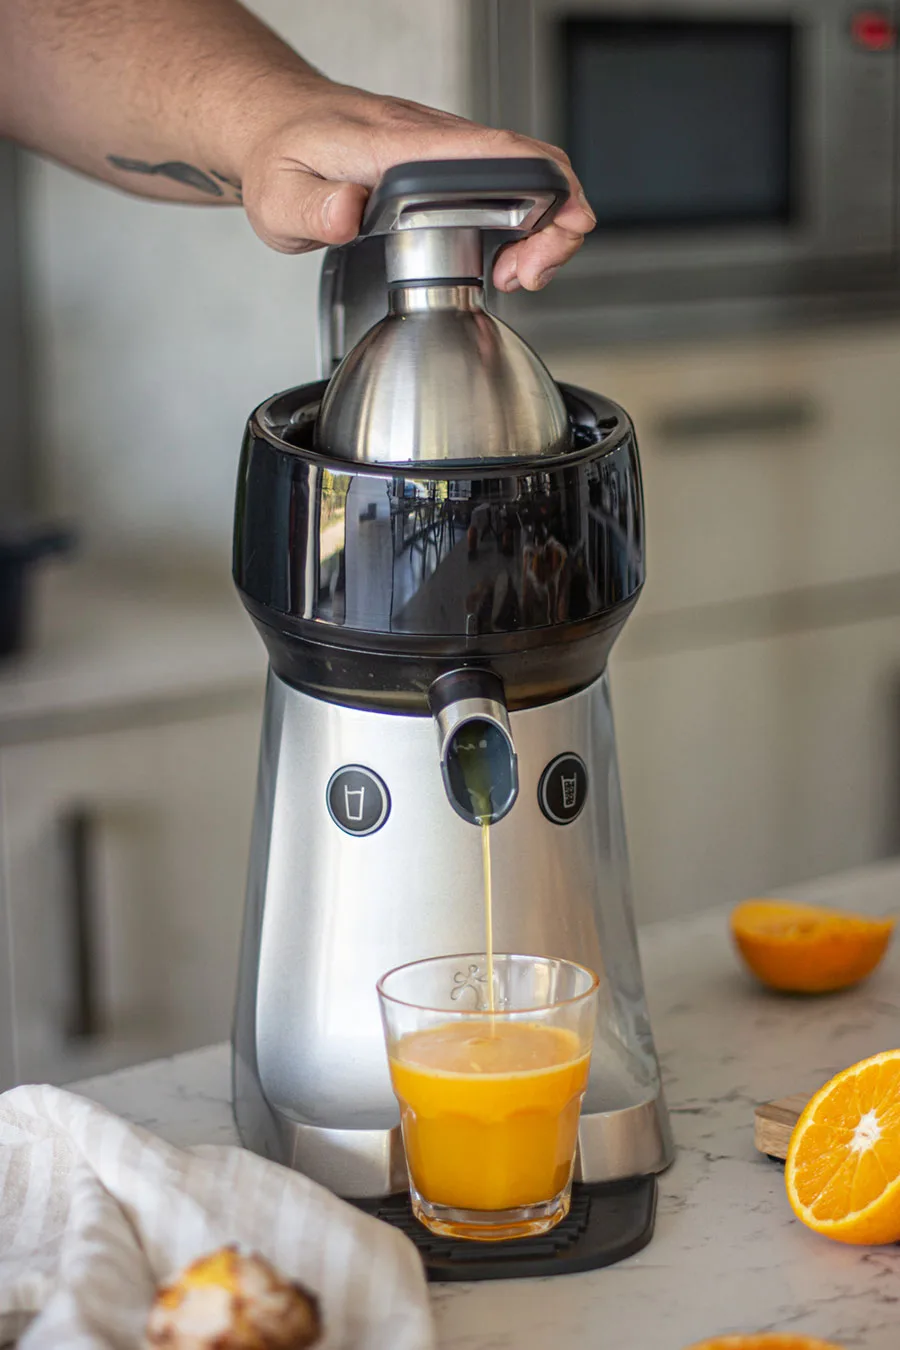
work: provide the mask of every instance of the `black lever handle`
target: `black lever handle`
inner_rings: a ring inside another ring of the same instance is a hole
[[[409,162],[391,167],[384,175],[369,199],[360,231],[361,235],[386,234],[401,229],[433,227],[441,228],[470,227],[528,234],[549,222],[569,197],[569,184],[556,162],[542,158],[506,158]]]

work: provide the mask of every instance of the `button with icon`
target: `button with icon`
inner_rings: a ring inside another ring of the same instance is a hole
[[[588,794],[588,778],[585,764],[579,756],[570,752],[558,756],[547,765],[541,777],[538,793],[540,807],[544,815],[554,824],[563,825],[573,822],[583,809]]]
[[[331,776],[326,791],[326,804],[332,819],[341,829],[352,835],[363,836],[373,834],[385,823],[390,809],[390,796],[384,783],[373,771],[358,765],[349,765],[339,769]]]

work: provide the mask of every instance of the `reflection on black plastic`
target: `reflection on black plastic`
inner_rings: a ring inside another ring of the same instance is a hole
[[[368,633],[475,637],[516,633],[594,619],[637,595],[644,578],[642,494],[636,446],[629,424],[601,414],[612,406],[597,398],[600,415],[582,443],[595,443],[596,455],[573,455],[570,462],[547,470],[464,477],[465,469],[448,467],[445,478],[362,473],[284,450],[250,426],[242,455],[235,537],[235,581],[248,598],[285,616]],[[278,428],[282,440],[305,444],[309,422],[296,419]],[[310,401],[318,385],[283,397]],[[606,433],[610,424],[619,428],[619,436]]]

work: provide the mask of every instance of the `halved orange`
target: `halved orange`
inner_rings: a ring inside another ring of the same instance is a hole
[[[835,1240],[855,1244],[882,1244],[900,1241],[900,1050],[891,1050],[863,1061],[837,1075],[815,1095],[804,1110],[791,1136],[785,1172],[787,1194],[794,1213],[810,1228]]]
[[[731,914],[731,931],[741,956],[755,976],[768,987],[785,992],[822,993],[846,988],[866,978],[876,967],[886,951],[894,926],[894,919],[877,919],[813,906],[768,900],[748,900],[737,906]]]
[[[818,1339],[794,1334],[763,1333],[752,1335],[734,1335],[719,1337],[704,1341],[688,1348],[688,1350],[842,1350],[838,1346]]]

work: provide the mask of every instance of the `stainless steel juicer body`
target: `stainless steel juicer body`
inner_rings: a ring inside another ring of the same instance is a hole
[[[246,935],[241,968],[242,1003],[236,1033],[236,1112],[245,1144],[293,1165],[344,1195],[378,1196],[405,1186],[404,1164],[374,987],[386,969],[431,953],[483,952],[484,924],[479,832],[452,811],[441,780],[431,719],[346,708],[297,691],[273,674],[267,695],[257,818],[252,850],[249,907],[256,920]],[[496,950],[540,953],[586,963],[602,978],[599,1024],[580,1133],[579,1176],[606,1181],[657,1171],[668,1159],[666,1124],[629,907],[627,864],[607,681],[603,675],[584,690],[550,704],[510,714],[521,785],[517,805],[491,830]],[[346,765],[362,766],[378,780],[364,790],[385,793],[388,816],[370,836],[350,838],[329,815],[327,784]],[[573,779],[585,802],[571,823],[555,823],[539,798],[544,773]],[[472,1007],[484,964],[462,960],[457,975],[459,1005]],[[584,770],[559,760],[576,750]]]
[[[238,483],[233,574],[271,656],[234,1039],[235,1114],[245,1144],[300,1169],[344,1195],[373,1198],[406,1186],[374,983],[389,967],[427,955],[484,950],[480,842],[470,804],[453,773],[454,734],[475,715],[497,752],[492,793],[495,940],[499,950],[533,952],[585,961],[601,976],[600,1016],[580,1136],[579,1175],[593,1181],[648,1175],[665,1167],[672,1152],[634,935],[606,664],[609,651],[644,582],[643,505],[634,430],[623,411],[598,395],[554,385],[535,355],[482,307],[483,250],[472,247],[476,228],[530,228],[560,197],[559,179],[541,162],[487,163],[488,190],[468,166],[409,166],[372,197],[368,238],[328,255],[323,274],[323,365],[333,378],[271,398],[250,417]],[[470,1001],[483,991],[483,957],[460,962],[458,997]],[[439,385],[442,341],[452,370],[483,368],[471,400],[454,377]],[[390,236],[403,222],[424,238],[396,249]],[[464,277],[409,275],[441,267],[475,273]],[[403,330],[411,314],[422,319],[420,330]]]

